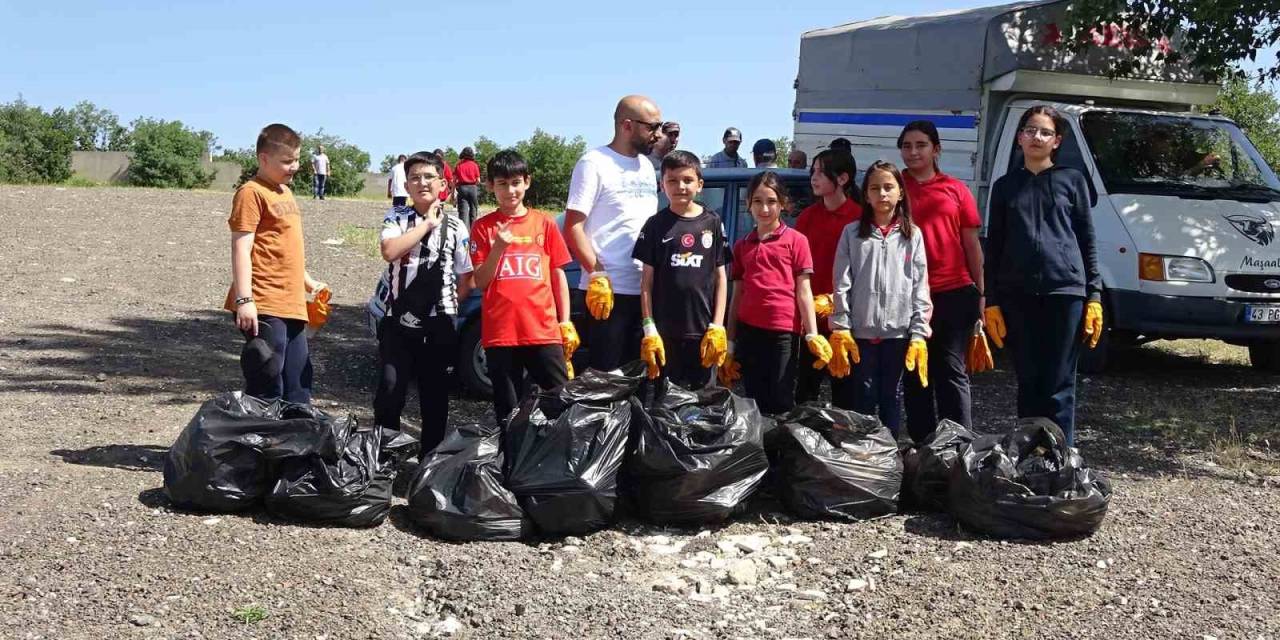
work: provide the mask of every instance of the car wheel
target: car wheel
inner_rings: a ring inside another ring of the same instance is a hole
[[[1258,370],[1271,373],[1280,373],[1280,341],[1259,341],[1248,344],[1251,365]]]
[[[460,376],[462,384],[471,393],[479,397],[488,398],[492,396],[493,388],[487,373],[487,364],[483,348],[481,344],[481,331],[480,322],[475,321],[468,324],[462,333],[456,368]]]

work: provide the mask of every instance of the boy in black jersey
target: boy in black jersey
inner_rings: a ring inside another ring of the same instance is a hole
[[[703,187],[700,160],[687,151],[673,151],[662,160],[662,187],[671,204],[647,220],[641,231],[632,256],[644,264],[641,291],[644,337],[641,344],[641,358],[648,364],[648,378],[657,378],[660,373],[668,380],[689,389],[700,389],[709,382],[715,366],[723,364],[727,348],[724,321],[727,291],[726,265],[729,261],[729,248],[721,220],[716,213],[693,201]],[[664,338],[672,341],[673,350],[666,352]]]

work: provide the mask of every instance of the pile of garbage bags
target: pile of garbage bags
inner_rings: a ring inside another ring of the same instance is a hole
[[[264,503],[269,512],[291,519],[348,526],[372,526],[382,523],[389,511],[395,465],[417,447],[416,439],[394,431],[359,429],[353,417],[335,417],[313,406],[288,403],[281,400],[266,401],[237,392],[221,394],[203,403],[167,453],[164,468],[164,490],[175,507],[208,512],[238,512]]]
[[[991,536],[1030,539],[1076,537],[1093,533],[1103,522],[1112,491],[1107,477],[1088,468],[1054,423],[1046,419],[1025,419],[1006,435],[980,435],[945,419],[925,443],[900,451],[893,435],[876,417],[809,403],[774,418],[763,416],[754,402],[717,386],[689,392],[674,385],[659,392],[644,377],[642,363],[611,372],[587,371],[555,390],[534,389],[523,401],[504,430],[494,425],[456,424],[433,452],[425,452],[408,488],[407,519],[436,537],[453,540],[516,540],[532,535],[580,535],[609,526],[624,507],[657,525],[694,526],[719,523],[739,512],[766,482],[785,508],[799,518],[856,520],[892,514],[907,506],[950,513],[966,529]],[[346,526],[374,526],[387,519],[397,467],[416,453],[417,439],[394,430],[359,428],[352,417],[335,417],[313,407],[255,398],[238,393],[222,394],[204,403],[173,445],[164,463],[164,489],[176,507],[230,513],[263,504],[270,513],[295,520]]]

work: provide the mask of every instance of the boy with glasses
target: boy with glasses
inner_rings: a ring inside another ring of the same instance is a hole
[[[454,361],[458,340],[455,321],[460,301],[466,298],[473,286],[468,231],[458,217],[445,215],[441,195],[445,188],[442,163],[433,153],[418,152],[403,162],[411,206],[394,206],[384,220],[380,247],[390,273],[390,303],[378,330],[380,370],[374,401],[374,423],[384,428],[398,430],[409,379],[417,378],[421,417],[421,450],[424,457],[442,441],[448,418],[448,365]]]

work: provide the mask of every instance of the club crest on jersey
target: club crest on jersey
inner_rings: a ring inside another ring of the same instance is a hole
[[[692,248],[695,243],[695,239],[693,235],[687,233],[681,236],[681,245],[685,248]]]
[[[701,236],[701,244],[704,249],[711,249],[713,245],[714,239],[714,233],[710,230],[703,230]]]
[[[671,254],[671,267],[689,267],[696,268],[700,267],[702,261],[704,256],[696,255],[691,252]]]
[[[542,259],[541,254],[535,253],[529,254],[508,252],[503,254],[499,267],[497,278],[505,280],[518,279],[541,280],[543,276]]]

